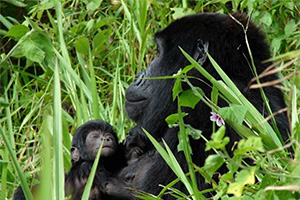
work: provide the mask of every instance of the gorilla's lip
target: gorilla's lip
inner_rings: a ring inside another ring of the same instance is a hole
[[[136,123],[146,110],[146,108],[148,104],[148,99],[136,99],[133,101],[129,101],[131,100],[126,99],[125,104],[125,109],[128,117],[134,121],[136,121]]]
[[[127,98],[126,97],[126,102],[129,103],[134,103],[132,104],[136,103],[139,103],[147,101],[147,98],[132,99]]]
[[[113,148],[110,146],[104,146],[101,148]]]
[[[102,149],[107,148],[113,149],[112,148],[111,146],[110,146],[103,146]],[[99,146],[96,150],[98,151],[100,148]]]
[[[148,99],[140,99],[130,100],[126,99],[125,104],[126,109],[131,108],[131,109],[135,109],[138,108],[139,110],[144,108],[148,103]]]

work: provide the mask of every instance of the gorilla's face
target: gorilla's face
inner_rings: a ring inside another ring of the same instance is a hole
[[[138,74],[133,84],[128,89],[126,95],[126,108],[127,114],[131,119],[135,121],[153,135],[156,136],[156,132],[163,131],[167,126],[165,119],[169,115],[177,112],[177,100],[173,101],[172,91],[175,80],[172,76],[189,64],[187,60],[183,55],[179,48],[180,46],[182,48],[196,59],[201,59],[201,55],[195,52],[199,51],[198,43],[202,30],[196,25],[201,23],[201,18],[195,15],[195,20],[193,24],[187,24],[181,21],[176,21],[160,32],[156,33],[155,37],[155,41],[157,45],[158,54],[146,70]],[[181,23],[185,24],[186,28],[182,29]]]
[[[137,75],[135,80],[133,84],[128,88],[126,95],[126,110],[129,117],[150,132],[156,131],[155,127],[165,128],[166,126],[165,118],[169,115],[177,111],[177,104],[172,99],[172,90],[174,82],[174,79],[166,79],[162,78],[154,79],[152,78],[157,77],[170,76],[174,74],[179,70],[180,66],[177,60],[177,58],[172,55],[172,52],[166,52],[163,46],[161,41],[157,40],[157,43],[159,54],[152,62],[147,69],[141,72]],[[149,122],[151,119],[151,127],[148,126]],[[170,51],[175,51],[171,49],[170,49]],[[178,51],[179,53],[179,49],[175,49]]]

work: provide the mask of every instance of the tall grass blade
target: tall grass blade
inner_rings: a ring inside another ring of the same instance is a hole
[[[1,200],[5,200],[7,187],[7,176],[9,159],[8,156],[8,152],[7,148],[3,149],[3,152],[0,153],[1,158],[2,156],[1,162],[2,162],[0,166],[1,166],[2,170],[1,171],[1,189],[0,198]]]
[[[293,131],[296,126],[296,123],[300,121],[299,120],[297,114],[297,90],[295,85],[293,85],[292,94],[292,102],[291,117],[292,121],[291,119],[292,123],[291,122],[292,127],[292,129]]]
[[[90,191],[91,190],[94,179],[99,162],[101,154],[101,152],[104,142],[102,142],[95,159],[90,173],[89,176],[87,183],[85,187],[85,189],[82,196],[82,200],[87,200],[89,199]]]
[[[132,23],[134,31],[136,34],[136,36],[140,44],[141,44],[141,40],[142,41],[140,33],[137,27],[135,22],[132,19],[131,13],[128,8],[125,2],[123,1],[125,0],[121,0],[122,5],[124,9],[125,14],[128,19],[130,23]]]
[[[53,171],[53,167],[52,160],[53,150],[52,146],[53,146],[52,140],[53,130],[53,117],[49,115],[46,115],[43,121],[41,126],[40,133],[42,136],[42,142],[43,148],[42,153],[43,163],[41,172],[40,177],[41,182],[39,187],[37,199],[50,200],[55,199],[55,191],[53,188],[53,181],[52,177]]]
[[[64,197],[64,173],[63,152],[63,148],[62,143],[63,145],[62,136],[62,120],[61,101],[60,86],[59,77],[59,73],[58,64],[56,64],[54,74],[54,92],[53,107],[54,113],[53,124],[54,152],[54,170],[55,178],[54,183],[55,195],[56,199],[63,199]]]
[[[92,54],[90,48],[89,49],[89,63],[90,71],[91,87],[92,101],[93,115],[94,119],[100,119],[99,101],[98,95],[96,82],[95,77],[93,62],[92,58]]]
[[[14,151],[11,147],[11,145],[8,139],[3,131],[2,126],[0,126],[0,132],[5,144],[6,149],[7,149],[12,160],[13,164],[16,169],[18,175],[21,181],[21,183],[22,189],[27,200],[33,200],[33,197],[31,193],[25,178],[24,174],[23,174],[19,164],[17,160],[16,155]]]
[[[193,195],[195,193],[192,186],[190,182],[187,178],[185,174],[181,168],[174,155],[171,150],[165,142],[164,140],[163,142],[166,149],[166,151],[147,131],[143,129],[145,133],[162,157],[166,162],[172,170],[176,175],[182,182],[184,184],[190,195]],[[204,199],[204,197],[202,198],[199,194],[200,198],[200,199]],[[193,199],[197,199],[195,198],[197,197],[193,196]]]
[[[191,158],[192,153],[190,149],[189,138],[189,137],[186,133],[183,117],[183,116],[179,102],[178,103],[178,108],[179,122],[179,126],[180,130],[179,133],[183,139],[183,149],[184,153],[187,163],[191,179],[192,185],[191,185],[193,189],[193,193],[192,193],[196,199],[201,199],[205,198],[203,196],[199,194],[196,177],[195,174],[194,168],[192,165],[192,156]],[[184,177],[186,177],[185,174]]]

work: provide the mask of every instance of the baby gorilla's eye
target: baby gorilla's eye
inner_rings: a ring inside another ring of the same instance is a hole
[[[101,136],[97,134],[95,134],[95,136],[94,134],[92,138],[95,139],[99,138]]]

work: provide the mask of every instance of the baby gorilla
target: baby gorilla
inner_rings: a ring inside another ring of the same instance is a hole
[[[105,182],[109,179],[119,170],[126,165],[126,161],[122,145],[118,143],[118,139],[111,125],[106,122],[99,120],[94,120],[85,123],[77,129],[73,137],[71,150],[72,164],[70,172],[66,174],[65,183],[66,193],[71,194],[73,200],[81,199],[87,181],[96,156],[101,145],[103,142],[100,159],[90,194],[89,200],[104,199],[111,199],[102,192],[105,190]]]

